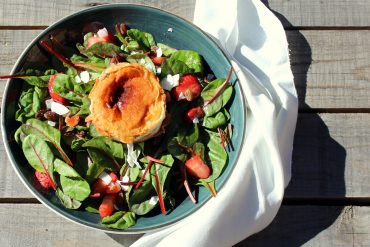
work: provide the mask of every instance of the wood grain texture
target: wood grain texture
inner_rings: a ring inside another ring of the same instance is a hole
[[[14,1],[11,1],[4,5],[0,10],[0,26],[47,26],[64,17],[80,10],[90,7],[102,4],[117,3],[125,3],[144,4],[150,6],[159,8],[170,12],[189,20],[193,20],[193,15],[195,3],[195,0],[177,1],[165,0],[161,1],[151,0],[131,0],[119,1],[115,0],[111,1],[99,1],[85,0],[81,1],[77,0],[64,1],[58,1],[54,0],[50,1],[41,1],[33,0],[29,1],[25,0],[18,0]],[[32,12],[32,16],[28,14]]]
[[[300,114],[298,120],[294,144],[292,171],[292,178],[286,192],[286,198],[317,198],[370,197],[370,166],[367,164],[370,159],[370,114]],[[1,168],[0,179],[3,181],[0,185],[0,198],[28,198],[32,196],[19,181],[8,160],[5,155],[3,143],[0,143],[0,156]]]
[[[370,108],[370,59],[370,43],[366,41],[370,40],[370,31],[287,31],[292,67],[295,79],[295,83],[298,93],[300,105],[300,109],[317,108]],[[6,74],[10,73],[12,67],[19,56],[28,43],[36,37],[41,31],[39,30],[0,30],[0,35],[2,39],[0,42],[0,74]],[[0,88],[1,98],[5,83],[0,83]]]
[[[370,207],[364,207],[312,206],[282,206],[277,216],[271,225],[261,232],[239,243],[235,247],[258,246],[355,246],[370,246]],[[138,236],[113,235],[90,229],[71,222],[55,214],[41,204],[0,204],[0,222],[2,226],[0,233],[0,245],[12,247],[25,246],[66,246],[90,247],[113,246],[129,246]]]
[[[234,246],[237,247],[279,246],[283,247],[310,246],[315,247],[338,246],[348,247],[349,246],[370,246],[370,207],[360,207],[350,206],[346,207],[326,206],[282,206],[276,217],[271,224],[264,230]]]
[[[272,9],[282,22],[285,27],[294,26],[313,26],[326,27],[324,26],[339,27],[362,26],[366,27],[370,26],[370,5],[368,0],[332,0],[328,1],[318,0],[293,0],[295,1],[287,0],[261,0]]]

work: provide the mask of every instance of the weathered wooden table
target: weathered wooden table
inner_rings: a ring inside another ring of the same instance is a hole
[[[264,0],[285,26],[289,43],[292,67],[299,98],[299,114],[294,146],[292,179],[286,193],[281,209],[272,224],[265,230],[241,242],[238,246],[370,246],[370,57],[370,0],[308,0]],[[108,234],[88,229],[70,222],[58,216],[42,205],[32,196],[16,176],[6,156],[3,144],[0,143],[0,246],[128,246],[135,237]],[[52,1],[0,0],[0,74],[8,74],[20,53],[35,36],[53,22],[78,10],[99,4],[117,2],[119,1],[94,1],[86,0]],[[193,18],[195,0],[177,1],[161,0],[139,1],[126,1],[126,2],[147,4],[172,12],[189,20]],[[2,92],[4,88],[4,81],[0,86]]]

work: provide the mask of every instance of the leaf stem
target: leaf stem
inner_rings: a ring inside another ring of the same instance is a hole
[[[149,162],[142,176],[138,182],[135,187],[135,190],[137,190],[140,186],[144,180],[147,173],[151,167],[153,163],[153,161],[149,160]]]
[[[233,67],[231,67],[229,71],[228,75],[226,79],[216,92],[211,98],[211,99],[206,102],[203,107],[204,108],[211,104],[221,93],[224,90],[228,83],[232,75],[233,69]]]
[[[149,160],[153,162],[155,162],[161,164],[165,164],[165,162],[161,160],[155,158],[148,155],[145,156],[149,159],[147,160]]]
[[[163,195],[162,195],[160,183],[157,171],[155,164],[154,163],[155,173],[155,178],[157,190],[161,212],[162,214],[166,214],[165,203],[164,205]]]
[[[198,203],[197,202],[192,193],[190,187],[189,183],[188,183],[186,171],[182,165],[180,165],[179,168],[180,168],[180,172],[182,176],[183,180],[183,184],[189,197],[194,204]]]

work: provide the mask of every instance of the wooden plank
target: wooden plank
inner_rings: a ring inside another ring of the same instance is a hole
[[[292,170],[292,178],[286,192],[286,197],[331,197],[335,198],[340,197],[370,197],[370,166],[368,165],[370,158],[369,146],[370,140],[370,114],[300,114],[298,120],[295,136],[294,144]]]
[[[301,109],[316,108],[370,108],[370,59],[370,43],[366,41],[370,39],[370,31],[287,31],[287,34],[291,56],[292,69],[295,77],[295,82],[298,92]],[[40,30],[0,30],[0,35],[3,39],[0,42],[0,74],[8,74],[18,57],[29,42],[41,32]],[[2,97],[4,83],[0,83],[0,92]]]
[[[365,246],[370,245],[370,207],[312,206],[282,206],[277,216],[270,226],[263,231],[239,243],[235,247],[260,246],[301,246],[352,246],[358,244]],[[89,229],[71,222],[55,214],[41,204],[0,204],[0,220],[2,227],[0,234],[0,246],[90,246],[95,247],[108,246],[129,246],[138,236],[115,235]]]
[[[367,165],[370,158],[369,146],[370,140],[370,114],[300,114],[298,120],[297,128],[295,136],[292,171],[292,178],[286,192],[286,198],[297,198],[301,197],[316,198],[370,197],[370,166]],[[0,143],[0,161],[3,165],[0,175],[0,198],[28,198],[32,197],[20,182],[5,155],[3,143]]]
[[[101,1],[85,0],[81,1],[77,0],[65,1],[42,1],[33,0],[29,1],[25,0],[18,0],[5,3],[0,11],[0,26],[47,26],[62,18],[80,10],[97,5],[104,4],[121,3],[123,2],[118,0],[108,1]],[[143,4],[165,10],[189,20],[193,20],[193,15],[195,4],[195,0],[177,1],[165,0],[161,1],[155,0],[126,0],[125,3]]]
[[[313,246],[317,247],[336,246],[370,246],[370,224],[370,207],[361,207],[349,206],[345,207],[333,206],[282,206],[277,216],[274,220],[271,225],[261,232],[239,243],[234,247],[265,246]]]
[[[355,0],[351,1],[347,0],[332,0],[328,1],[316,0],[297,0],[293,1],[285,0],[262,0],[265,4],[271,8],[282,22],[285,27],[294,26],[317,26],[321,27],[330,26],[341,27],[362,26],[366,27],[370,26],[370,5],[368,0]]]
[[[329,1],[313,0],[309,1],[303,0],[290,1],[284,0],[261,0],[271,8],[286,27],[293,26],[334,26],[338,27],[345,26],[361,26],[366,27],[370,26],[370,6],[368,0],[356,0],[352,1],[344,0],[333,0]],[[55,0],[42,2],[35,0],[30,1],[22,0],[9,1],[0,10],[0,25],[7,26],[44,26],[49,25],[59,19],[79,10],[99,4],[122,2],[116,0],[112,1],[74,0],[68,2]],[[189,20],[193,20],[193,14],[196,0],[174,1],[167,0],[163,1],[153,0],[126,0],[125,3],[135,3],[144,4],[160,8],[181,16]]]

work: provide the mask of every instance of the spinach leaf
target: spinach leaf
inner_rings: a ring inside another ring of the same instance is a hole
[[[88,57],[94,57],[96,56],[104,58],[109,58],[117,56],[120,56],[121,51],[119,47],[112,43],[107,42],[103,43],[96,43],[87,48],[87,46],[84,46],[80,44],[76,44],[78,51],[79,49],[80,53]]]
[[[57,196],[65,207],[69,209],[77,209],[81,206],[81,202],[75,199],[73,199],[67,195],[63,193],[63,191],[59,188],[57,188],[56,193]]]
[[[76,64],[83,64],[86,69],[90,71],[93,71],[101,73],[102,72],[110,65],[110,59],[106,58],[105,59],[100,57],[93,56],[87,57],[74,54],[70,59],[72,63]]]
[[[165,154],[167,155],[163,155],[159,158],[165,163],[163,164],[153,164],[151,168],[151,174],[155,174],[155,172],[157,173],[160,184],[161,192],[163,196],[164,194],[164,190],[167,177],[171,169],[174,162],[174,160],[170,154]],[[157,185],[155,179],[152,179],[152,184],[158,195],[158,190]]]
[[[43,88],[33,87],[31,87],[27,85],[22,91],[18,104],[19,108],[16,113],[16,120],[25,123],[27,119],[34,118],[37,112],[40,110],[43,103],[47,95],[47,90]]]
[[[131,29],[127,31],[127,35],[132,39],[136,41],[144,51],[150,51],[151,47],[156,45],[156,43],[153,36],[149,33],[143,32],[137,29]]]
[[[210,104],[204,108],[205,114],[207,116],[211,116],[220,111],[222,107],[224,107],[230,99],[232,95],[233,91],[233,88],[229,83],[226,87],[216,99]],[[215,96],[215,94],[221,85],[225,80],[226,79],[220,78],[217,79],[211,82],[205,87],[201,93],[201,99],[205,102],[206,102],[211,99],[214,94]]]
[[[136,224],[136,219],[135,214],[131,212],[119,211],[117,212],[116,212],[110,216],[104,217],[102,220],[102,224],[110,228],[117,229],[127,229],[132,226]]]
[[[171,154],[176,158],[184,162],[187,158],[188,156],[186,151],[181,147],[178,145],[181,144],[187,146],[187,147],[191,147],[198,141],[199,137],[199,131],[198,126],[197,124],[193,124],[190,128],[186,127],[180,128],[177,136],[172,138],[167,144],[167,148],[170,154]]]
[[[202,123],[202,126],[209,129],[216,129],[216,128],[226,124],[228,120],[228,118],[226,114],[224,112],[228,110],[224,109],[224,111],[217,112],[214,116],[205,116]]]
[[[22,144],[22,148],[25,156],[30,165],[36,170],[44,173],[48,172],[52,180],[55,181],[53,174],[53,166],[54,156],[51,150],[47,144],[43,139],[36,135],[30,134],[24,140]]]
[[[206,144],[206,157],[207,163],[211,165],[211,168],[212,172],[209,178],[202,179],[200,180],[207,183],[211,182],[218,178],[222,173],[225,167],[227,160],[228,157],[226,152],[222,146],[219,138],[218,133],[205,129],[203,139],[204,137],[204,141]]]
[[[128,205],[131,211],[138,215],[144,215],[151,211],[157,204],[158,206],[158,202],[157,200],[154,204],[152,197],[156,196],[155,190],[153,186],[152,185],[151,181],[144,181],[140,187],[136,190],[133,193],[127,200],[128,201]]]
[[[51,75],[57,73],[57,71],[55,70],[48,70],[44,72],[34,69],[22,69],[18,74],[17,72],[18,77],[16,78],[19,78],[25,81],[30,85],[36,86],[39,87],[44,88],[48,87],[49,81]]]
[[[119,169],[119,165],[116,160],[106,153],[96,148],[87,148],[88,153],[90,157],[93,162],[88,169],[86,175],[86,179],[90,182],[91,182],[97,178],[103,171],[107,170],[117,172]]]
[[[94,148],[99,150],[103,152],[110,157],[119,159],[119,161],[123,161],[125,156],[124,152],[124,148],[122,144],[123,143],[116,142],[103,136],[98,136],[100,137],[95,137],[90,140],[89,140],[82,145],[83,147],[88,148]]]
[[[161,48],[163,55],[167,57],[171,55],[175,52],[177,51],[177,50],[169,46],[162,43],[157,43],[157,46]]]
[[[79,84],[75,82],[74,76],[70,76],[65,74],[59,74],[55,79],[53,85],[53,90],[62,97],[74,102],[82,103],[84,97],[89,93],[93,86],[94,82],[92,81],[88,83],[79,83]]]
[[[135,53],[137,54],[134,54],[127,56],[126,60],[130,63],[137,63],[142,65],[146,67],[146,68],[154,73],[156,73],[156,69],[154,64],[150,58],[147,55],[139,53]]]
[[[52,127],[45,122],[35,119],[28,119],[27,122],[20,127],[23,134],[28,135],[33,134],[40,137],[44,140],[52,144],[59,153],[65,162],[71,166],[73,166],[72,162],[71,161],[67,155],[63,150],[60,143],[61,137],[60,132],[56,129]],[[18,136],[21,136],[21,133],[19,133]]]
[[[58,159],[57,158],[54,162],[54,169],[60,176],[60,181],[61,189],[65,195],[69,196],[72,199],[79,200],[77,201],[82,201],[86,199],[90,194],[91,192],[89,184],[71,167],[69,166],[64,162]]]
[[[175,74],[180,74],[180,75],[192,73],[201,73],[203,72],[203,68],[202,59],[199,53],[196,52],[191,50],[179,50],[174,52],[173,52],[170,58],[165,60],[161,67],[162,71],[161,70],[161,75],[163,74],[165,75],[170,74],[174,75]]]

